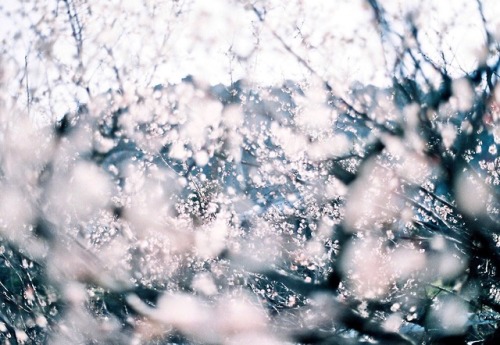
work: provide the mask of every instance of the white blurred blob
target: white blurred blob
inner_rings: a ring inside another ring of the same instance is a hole
[[[23,344],[29,340],[29,338],[25,331],[19,329],[15,329],[15,333],[17,340],[19,343]]]
[[[102,247],[99,250],[96,254],[107,270],[114,272],[117,276],[121,276],[124,281],[129,278],[126,272],[130,269],[129,264],[129,259],[130,243],[125,240],[124,236],[116,236],[113,240]],[[124,232],[128,232],[130,229],[123,229]],[[103,233],[101,236],[105,236]]]
[[[456,297],[447,296],[441,300],[437,300],[433,307],[430,318],[433,325],[439,327],[442,333],[450,335],[459,334],[465,332],[468,319],[468,308],[466,302]]]
[[[437,236],[433,236],[433,237],[430,244],[432,249],[438,251],[445,249],[446,245],[446,241],[444,237],[440,235],[435,235]]]
[[[194,278],[192,282],[192,288],[196,291],[208,296],[211,296],[217,294],[218,290],[216,285],[212,277],[209,273],[198,273]]]
[[[100,132],[96,131],[94,133],[94,141],[93,146],[97,152],[102,153],[106,153],[108,152],[116,146],[116,142],[115,140],[111,138],[107,138],[101,135]]]
[[[27,227],[31,222],[33,217],[33,213],[31,204],[23,195],[21,191],[13,186],[4,186],[0,185],[0,231],[4,234],[15,240],[22,240],[26,232]]]
[[[225,126],[231,129],[237,129],[244,125],[244,116],[242,108],[238,105],[230,105],[225,107],[222,113],[222,121]]]
[[[241,241],[239,245],[242,255],[252,259],[252,262],[240,262],[247,267],[251,267],[256,270],[260,269],[267,265],[280,259],[281,252],[284,245],[284,238],[277,233],[276,228],[273,224],[262,219],[257,219],[248,237]]]
[[[73,281],[69,281],[63,288],[63,291],[66,302],[67,301],[75,305],[79,305],[84,303],[87,299],[87,292],[84,284],[78,283]]]
[[[174,327],[184,333],[194,338],[208,342],[216,340],[214,329],[214,322],[216,318],[212,309],[205,304],[199,299],[191,295],[183,293],[176,293],[162,296],[158,301],[157,308],[150,312],[150,316],[156,320],[163,323]]]
[[[431,175],[431,166],[428,160],[424,155],[417,152],[408,147],[408,143],[403,139],[392,136],[384,136],[383,141],[388,151],[400,163],[395,165],[397,173],[403,178],[415,184],[421,184]]]
[[[405,139],[408,143],[415,151],[420,152],[425,148],[425,144],[421,137],[418,133],[418,129],[419,119],[421,109],[419,104],[413,103],[404,108],[403,112],[405,117],[406,122]]]
[[[398,178],[394,173],[379,166],[372,160],[365,165],[359,173],[358,178],[349,192],[348,197],[345,214],[345,218],[348,229],[352,231],[365,230],[371,230],[374,222],[383,222],[400,211],[394,191],[398,188],[399,184]]]
[[[452,86],[453,96],[457,103],[457,107],[459,111],[466,111],[470,109],[473,105],[474,99],[475,94],[469,81],[465,78],[461,78],[453,81]]]
[[[338,157],[343,155],[349,152],[351,145],[347,137],[342,134],[338,134],[325,139],[319,140],[309,145],[307,152],[310,158],[314,160],[321,160]]]
[[[480,215],[485,213],[489,194],[488,187],[483,182],[478,180],[474,175],[467,171],[461,172],[455,183],[455,186],[457,198],[457,202],[460,208],[465,212],[471,215]]]
[[[363,238],[349,243],[342,260],[342,270],[347,276],[349,285],[353,288],[353,292],[360,298],[373,299],[379,298],[386,294],[392,283],[393,279],[388,257],[382,253],[380,245],[375,238]]]
[[[323,103],[316,104],[304,104],[302,111],[295,115],[294,119],[297,126],[308,134],[312,136],[316,136],[330,132],[333,126],[334,122],[337,118],[337,114],[330,108]]]
[[[48,323],[48,322],[45,316],[41,315],[40,315],[36,317],[35,322],[38,327],[43,328],[47,327]]]
[[[242,152],[243,137],[239,131],[244,123],[244,116],[242,108],[235,105],[225,106],[222,116],[222,122],[225,126],[227,131],[226,136],[226,141],[225,143],[229,156],[228,158],[236,162],[241,162]]]
[[[310,308],[303,318],[303,322],[304,328],[313,328],[319,325],[326,325],[331,324],[331,320],[335,320],[341,317],[342,310],[339,314],[338,301],[332,294],[324,293],[316,293],[311,296],[310,303]],[[289,319],[287,315],[284,315],[285,319]],[[288,322],[295,322],[297,321],[287,321]]]
[[[95,165],[91,163],[80,161],[73,168],[69,176],[56,178],[52,182],[50,188],[50,201],[55,207],[54,211],[56,216],[60,217],[64,213],[68,212],[73,216],[80,220],[90,217],[97,211],[108,205],[111,194],[111,183],[108,175]]]
[[[57,322],[55,330],[51,335],[51,339],[50,343],[55,345],[76,344],[81,344],[90,342],[100,344],[108,343],[119,332],[120,324],[114,316],[110,316],[97,319],[82,305],[72,305],[65,309],[63,315]]]
[[[90,152],[92,148],[93,140],[93,135],[92,128],[86,120],[88,119],[77,118],[76,124],[79,124],[75,128],[70,134],[67,140],[63,140],[60,144],[58,148],[60,154],[62,159],[66,159],[70,161],[69,165],[74,162],[74,158],[83,153]]]
[[[405,154],[407,154],[407,150],[405,147],[405,143],[400,138],[393,136],[383,136],[383,141],[389,153],[395,157],[404,157]]]
[[[53,143],[50,128],[44,127],[36,127],[33,121],[24,116],[18,116],[14,121],[10,121],[7,126],[2,126],[2,135],[0,135],[0,155],[3,159],[2,166],[2,170],[6,177],[12,182],[18,182],[21,184],[35,184],[37,175],[33,173],[33,169],[37,170],[50,159],[53,149]]]
[[[308,241],[304,249],[305,255],[310,257],[310,259],[314,259],[315,257],[319,257],[325,253],[324,243],[322,241],[318,240],[311,240],[309,241]]]
[[[398,172],[400,176],[415,184],[419,185],[423,184],[426,180],[432,173],[432,168],[428,159],[424,156],[416,153],[408,152],[402,158],[402,164],[398,166]]]
[[[251,297],[244,295],[240,296],[237,296],[237,298],[229,296],[226,298],[221,299],[217,309],[217,329],[221,334],[226,336],[246,334],[252,334],[265,331],[267,322],[267,316],[263,308],[251,302]]]
[[[231,345],[253,345],[257,344],[262,345],[284,345],[283,339],[278,338],[274,335],[266,333],[242,333],[244,334],[239,334],[231,337],[226,340],[224,344]]]
[[[424,268],[426,264],[426,258],[425,254],[419,251],[410,249],[398,249],[393,253],[391,255],[391,261],[390,265],[393,272],[397,274],[398,279],[407,279],[412,272],[420,270]]]
[[[500,84],[496,84],[494,91],[494,98],[497,104],[497,107],[499,102],[500,104]],[[500,29],[500,22],[498,28]],[[500,31],[499,32],[500,34]]]
[[[117,272],[111,271],[102,265],[102,262],[97,259],[93,253],[75,244],[71,245],[61,243],[52,250],[47,265],[48,271],[51,277],[58,281],[65,282],[69,281],[96,284],[112,290],[121,289],[129,285],[129,281],[120,280],[124,276],[122,271]],[[69,287],[68,293],[72,293],[78,290],[81,284],[73,285],[71,284],[66,287]],[[67,298],[71,297],[68,294]]]
[[[243,344],[251,344],[249,339],[258,339],[264,341],[263,344],[275,344],[274,337],[268,336],[267,323],[267,315],[262,307],[251,302],[251,297],[245,295],[229,296],[222,296],[216,306],[207,304],[202,299],[186,293],[164,294],[159,300],[155,309],[146,304],[135,295],[127,295],[127,301],[132,308],[141,314],[168,327],[172,327],[182,332],[192,339],[206,343]]]
[[[348,190],[347,186],[341,181],[337,179],[332,176],[329,176],[325,191],[326,195],[327,198],[332,199],[333,199],[338,196],[344,196],[347,194]]]
[[[181,141],[188,143],[190,143],[194,150],[198,150],[202,148],[211,137],[212,133],[217,133],[212,130],[218,128],[221,121],[222,104],[219,102],[209,98],[196,95],[196,96],[189,100],[189,104],[185,104],[183,110],[188,118],[186,120],[182,125],[181,129],[179,133]]]
[[[457,135],[457,131],[455,126],[451,124],[447,124],[445,125],[444,125],[441,131],[442,139],[443,137],[443,142],[444,146],[448,149],[450,149],[453,144],[455,140]]]
[[[169,152],[169,156],[174,159],[183,160],[185,160],[191,156],[191,152],[187,150],[186,149],[183,143],[179,141],[173,143],[171,147]]]
[[[498,151],[497,150],[497,145],[493,144],[489,146],[488,151],[491,155],[496,155]]]
[[[195,238],[196,253],[201,257],[207,259],[216,257],[225,247],[228,234],[229,231],[227,221],[222,217],[218,217],[214,222],[203,229],[199,229],[196,233]]]
[[[275,121],[271,125],[271,132],[272,132],[274,141],[282,148],[286,156],[291,160],[295,161],[299,160],[302,156],[304,152],[308,147],[308,141],[306,137],[302,134],[296,132],[289,128],[280,126]]]
[[[416,103],[412,103],[404,108],[404,114],[406,122],[407,129],[411,131],[417,130],[416,129],[419,123],[419,119],[420,105]]]
[[[130,195],[130,203],[125,211],[125,217],[131,224],[134,231],[142,237],[154,233],[164,231],[171,212],[171,204],[169,199],[171,191],[165,187],[174,189],[174,183],[169,183],[169,178],[165,176],[165,181],[157,177],[145,177],[145,172],[135,165],[130,165],[127,174],[125,185],[125,191]]]
[[[201,150],[197,152],[196,153],[194,157],[195,161],[198,166],[202,167],[208,164],[209,160],[209,156],[206,150]]]
[[[400,314],[399,313],[396,313],[389,315],[386,320],[382,323],[382,327],[388,332],[394,332],[394,333],[398,332],[400,327],[402,324],[403,320]]]
[[[463,272],[466,267],[466,260],[457,254],[450,250],[445,250],[440,256],[434,264],[437,271],[438,276],[442,279],[451,279],[456,277]]]

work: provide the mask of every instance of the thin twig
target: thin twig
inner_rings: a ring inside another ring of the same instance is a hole
[[[25,84],[27,103],[27,107],[28,115],[30,115],[30,102],[31,102],[29,89],[29,85],[28,66],[28,57],[29,56],[25,55]]]
[[[63,0],[66,6],[69,22],[71,26],[72,31],[72,35],[76,43],[78,57],[81,58],[82,48],[82,27],[75,8],[70,5],[74,4],[68,0]]]

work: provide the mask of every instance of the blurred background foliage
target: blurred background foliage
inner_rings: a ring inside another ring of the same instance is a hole
[[[368,0],[352,1],[108,1],[78,0],[28,1],[1,3],[0,106],[0,339],[7,344],[497,344],[500,338],[499,123],[499,7],[493,0],[457,1],[443,6],[430,1],[405,2]]]

